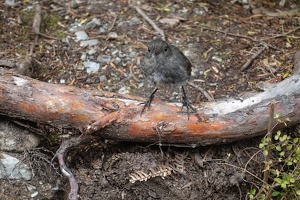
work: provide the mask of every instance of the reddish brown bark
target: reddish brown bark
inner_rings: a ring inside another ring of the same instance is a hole
[[[64,157],[69,147],[79,144],[90,132],[95,132],[106,138],[136,141],[184,144],[193,147],[199,145],[227,142],[247,138],[266,133],[269,119],[269,105],[271,101],[275,103],[275,114],[280,116],[281,121],[291,124],[299,123],[300,119],[300,60],[300,52],[295,55],[295,75],[275,85],[267,85],[265,91],[241,100],[231,99],[216,102],[200,103],[197,108],[198,114],[190,116],[190,120],[185,116],[179,113],[181,106],[177,104],[153,102],[151,109],[140,115],[142,98],[136,97],[81,89],[73,87],[45,83],[20,75],[5,72],[0,70],[0,114],[9,116],[52,125],[56,127],[73,127],[83,131],[81,136],[63,141],[56,154],[62,173],[68,178],[70,185],[69,199],[78,199],[78,184],[72,172],[66,167]],[[283,127],[283,123],[277,124],[277,128]]]
[[[191,115],[189,121],[185,114],[179,113],[181,104],[157,102],[152,103],[151,109],[140,115],[142,98],[92,90],[81,89],[69,86],[49,84],[16,74],[1,72],[0,74],[0,114],[9,116],[52,125],[56,127],[73,127],[82,130],[97,131],[102,137],[121,140],[170,143],[181,143],[188,144],[193,146],[227,142],[243,139],[266,133],[269,114],[269,104],[271,100],[275,100],[275,114],[279,114],[281,119],[289,124],[299,123],[300,89],[299,73],[277,84],[271,85],[263,92],[242,100],[230,99],[223,101],[196,104],[199,116]]]

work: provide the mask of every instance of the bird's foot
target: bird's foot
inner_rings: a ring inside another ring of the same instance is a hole
[[[186,108],[186,112],[188,116],[188,121],[189,119],[190,113],[196,113],[196,109],[194,108],[193,107],[191,103],[186,100],[188,99],[184,99],[182,103],[182,107],[180,112],[183,113],[183,110],[185,106]]]
[[[181,109],[181,113],[183,112],[183,108],[186,107],[187,109],[188,121],[189,119],[190,114],[190,110],[194,113],[196,113],[196,109],[193,108],[191,103],[189,102],[185,91],[183,85],[182,87],[183,96],[182,100],[183,98],[182,104],[183,104]]]
[[[143,104],[144,104],[143,108],[140,114],[141,116],[147,107],[148,107],[149,110],[150,107],[155,94],[158,89],[157,87],[151,94],[148,98],[146,102],[142,103]]]

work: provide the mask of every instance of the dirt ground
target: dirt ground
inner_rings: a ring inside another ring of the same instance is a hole
[[[106,0],[82,1],[75,5],[54,1],[44,0],[40,2],[42,13],[41,26],[39,35],[32,31],[36,1],[21,1],[13,8],[0,1],[1,31],[0,59],[14,63],[24,63],[29,66],[17,71],[45,82],[70,85],[88,89],[105,90],[147,97],[153,88],[143,77],[138,65],[143,57],[148,42],[160,36],[135,9],[133,5],[138,6],[162,29],[170,42],[180,48],[193,64],[192,76],[194,84],[201,86],[216,100],[231,97],[238,98],[244,92],[258,92],[257,83],[263,81],[272,83],[281,81],[293,72],[292,56],[300,49],[299,32],[300,19],[298,13],[294,13],[296,1],[287,1],[283,7],[279,5],[279,1],[252,1],[254,8],[265,8],[262,14],[244,5],[223,0],[207,1],[190,0],[186,1],[132,1],[122,0],[110,1]],[[80,199],[248,199],[247,193],[254,188],[259,188],[262,176],[264,158],[258,147],[261,138],[221,145],[194,148],[122,142],[105,140],[94,135],[90,140],[69,151],[67,157],[67,165],[75,175],[80,187],[79,193]],[[61,175],[55,162],[53,166],[44,164],[36,164],[34,177],[30,182],[7,180],[1,180],[0,199],[31,199],[29,185],[36,187],[40,194],[32,199],[66,199],[69,189],[69,182]],[[78,134],[77,130],[60,130],[45,126],[41,146],[53,152],[57,150],[62,139],[69,134]],[[155,97],[166,101],[180,101],[181,95],[178,89],[162,88]],[[98,39],[99,45],[88,47],[80,46],[80,41],[76,41],[75,31],[84,30],[91,39]],[[195,87],[187,86],[189,99],[194,104],[208,100]],[[99,70],[88,73],[84,66],[85,61],[92,61],[100,63]],[[246,70],[242,70],[242,66],[262,48],[263,50],[251,63]],[[48,151],[38,149],[37,152],[43,153],[48,160],[52,158]],[[100,19],[97,26],[85,26],[94,19]]]

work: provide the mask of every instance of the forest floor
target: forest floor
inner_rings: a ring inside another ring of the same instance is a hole
[[[260,92],[256,84],[261,81],[271,83],[279,82],[291,75],[293,71],[292,57],[300,48],[300,17],[298,8],[288,0],[284,6],[279,6],[277,1],[252,1],[252,8],[230,1],[192,1],[150,1],[104,0],[82,1],[76,5],[47,0],[40,1],[42,16],[39,35],[34,32],[32,26],[35,16],[36,1],[18,1],[17,6],[11,7],[0,1],[1,26],[0,31],[0,60],[15,63],[25,63],[30,59],[29,67],[16,70],[23,74],[48,83],[63,84],[89,89],[103,90],[139,96],[147,97],[154,86],[144,79],[138,66],[146,50],[147,43],[153,39],[162,37],[137,11],[135,5],[145,12],[165,34],[169,42],[180,48],[193,64],[192,82],[206,90],[211,97],[216,100],[232,97],[238,99],[243,92]],[[264,156],[259,146],[261,137],[222,145],[216,145],[193,148],[169,146],[159,146],[154,144],[134,143],[105,140],[94,136],[76,148],[70,150],[67,156],[67,165],[75,175],[80,187],[79,194],[81,199],[250,199],[248,194],[262,187],[262,178],[264,167]],[[56,168],[46,166],[38,170],[30,182],[7,180],[0,180],[3,191],[1,199],[30,199],[29,184],[39,189],[39,199],[65,199],[69,190],[69,183]],[[48,128],[40,146],[49,150],[37,149],[52,159],[47,150],[55,152],[64,136],[69,132]],[[178,88],[162,88],[155,97],[164,101],[180,101],[181,95]],[[194,104],[208,99],[195,88],[188,84],[187,89],[190,101]],[[87,33],[90,44],[86,46],[79,38],[80,31]],[[246,69],[241,68],[253,55],[257,55]],[[144,176],[145,180],[132,181],[132,176]],[[88,65],[96,65],[95,69]]]

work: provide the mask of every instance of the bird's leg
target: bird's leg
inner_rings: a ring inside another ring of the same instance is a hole
[[[156,88],[151,94],[148,98],[146,102],[144,102],[144,104],[143,108],[141,112],[141,116],[142,115],[146,107],[148,107],[149,110],[152,101],[156,92],[157,92],[158,88]]]
[[[184,107],[188,108],[187,109],[188,119],[189,121],[190,110],[191,108],[192,112],[196,112],[196,111],[192,106],[190,102],[189,102],[185,91],[184,86],[182,86],[183,100],[182,104],[183,104],[181,109],[181,113]]]

